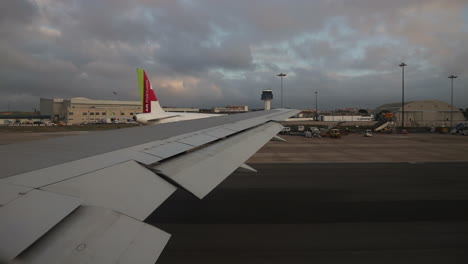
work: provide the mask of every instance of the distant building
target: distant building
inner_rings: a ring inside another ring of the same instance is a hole
[[[228,106],[226,107],[219,107],[213,108],[213,112],[216,113],[235,113],[248,112],[249,110],[248,106]]]
[[[105,100],[94,100],[82,97],[74,97],[76,98],[66,99],[54,98],[52,99],[40,98],[40,112],[45,115],[49,115],[53,121],[61,121],[70,124],[80,124],[86,122],[90,123],[95,122],[112,120],[123,121],[130,119],[135,115],[142,112],[142,105],[141,101],[127,101]],[[169,108],[162,108],[167,111],[178,112],[199,112],[199,108],[177,108],[171,107]]]
[[[436,100],[424,100],[420,101],[405,102],[404,117],[404,123],[405,127],[450,127],[451,109],[451,105],[442,101]],[[401,124],[401,120],[402,110],[401,103],[392,103],[383,105],[374,110],[374,114],[378,114],[384,112],[394,113],[394,120],[397,124]],[[453,124],[455,125],[465,120],[463,113],[458,107],[453,106]]]
[[[123,101],[101,100],[94,100],[82,97],[76,97],[68,100],[58,98],[50,99],[40,98],[40,112],[43,114],[50,115],[54,121],[62,121],[69,124],[79,124],[85,122],[91,123],[92,122],[102,121],[108,119],[122,120],[131,119],[136,114],[141,112],[141,101]]]
[[[327,121],[334,122],[343,122],[362,121],[374,121],[374,115],[365,116],[357,115],[322,115],[320,116],[319,117],[319,121],[324,121],[329,122]]]
[[[358,113],[359,109],[360,108],[339,108],[334,111],[336,112],[341,112],[354,113]]]
[[[298,118],[312,118],[316,117],[319,112],[320,114],[320,111],[318,111],[315,109],[312,109],[308,110],[303,110],[299,113],[297,115]]]
[[[21,124],[33,124],[36,122],[45,123],[50,122],[50,115],[43,115],[39,112],[0,112],[0,125]]]

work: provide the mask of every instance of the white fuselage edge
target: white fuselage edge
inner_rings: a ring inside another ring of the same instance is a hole
[[[136,115],[134,118],[135,121],[141,124],[148,125],[152,125],[173,122],[187,120],[206,118],[212,117],[221,116],[220,114],[213,114],[193,113],[171,112],[164,112],[162,113],[145,113]]]

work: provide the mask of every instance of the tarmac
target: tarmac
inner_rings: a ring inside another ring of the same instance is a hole
[[[203,200],[199,200],[192,195],[180,190],[172,196],[145,221],[171,234],[171,238],[157,263],[386,263],[468,263],[468,176],[468,163],[453,163],[371,163],[299,164],[248,164],[257,169],[259,173],[234,173]]]
[[[468,136],[440,134],[374,134],[373,137],[365,137],[361,134],[351,134],[340,139],[322,138],[306,138],[302,136],[282,136],[288,143],[274,141],[270,142],[257,152],[248,162],[253,163],[338,163],[360,162],[362,163],[377,162],[417,162],[464,161],[468,162]]]
[[[29,141],[33,141],[42,140],[50,138],[56,138],[60,137],[77,135],[84,134],[88,133],[88,131],[81,131],[47,132],[8,132],[0,131],[0,145],[5,145],[23,142]]]
[[[202,200],[182,190],[177,191],[145,221],[173,235],[157,263],[360,263],[468,263],[468,137],[434,134],[375,134],[371,139],[358,134],[352,134],[338,139],[316,138],[310,139],[298,136],[283,136],[288,142],[271,141],[246,162],[259,173],[234,173]],[[24,141],[79,134],[87,132],[40,133],[14,133],[2,132],[0,145]]]
[[[313,138],[309,139],[297,136],[283,136],[288,142],[271,141],[247,162],[259,173],[234,173],[203,200],[200,200],[180,189],[145,221],[169,233],[172,237],[157,263],[380,263],[468,263],[468,137],[433,134],[388,135],[377,134],[370,138],[355,134],[338,139]]]

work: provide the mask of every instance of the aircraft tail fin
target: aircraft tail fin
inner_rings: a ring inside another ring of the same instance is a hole
[[[143,113],[153,113],[164,112],[164,111],[161,107],[154,91],[152,88],[150,81],[146,73],[143,69],[137,69],[139,87],[140,91],[140,94],[142,102]]]

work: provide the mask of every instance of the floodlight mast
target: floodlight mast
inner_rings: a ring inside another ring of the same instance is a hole
[[[451,112],[450,119],[451,117],[450,122],[450,129],[452,129],[453,125],[453,87],[454,79],[458,77],[459,76],[451,75],[447,78],[450,78],[451,80]]]
[[[318,91],[315,91],[315,120],[318,121]]]
[[[281,78],[281,108],[283,108],[283,77],[285,77],[288,75],[284,73],[280,73],[275,76],[277,76]]]
[[[403,131],[404,127],[404,67],[408,65],[403,62],[399,65],[402,69],[402,112],[401,116],[402,120],[401,128]]]

